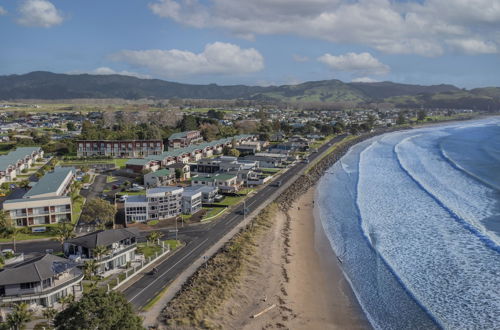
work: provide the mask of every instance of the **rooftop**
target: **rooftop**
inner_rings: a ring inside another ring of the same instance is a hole
[[[76,171],[74,167],[56,167],[53,172],[50,172],[44,175],[22,198],[28,198],[43,194],[54,193],[59,189],[66,179],[70,173],[75,173]]]
[[[201,181],[212,182],[216,180],[228,180],[232,179],[236,177],[236,175],[228,174],[216,174],[212,176],[193,177],[193,181]]]
[[[33,152],[38,151],[42,148],[39,147],[20,147],[13,151],[10,151],[8,154],[0,156],[0,171],[4,171],[6,170],[8,166],[13,165],[18,161],[25,158],[27,156],[32,154]]]
[[[50,254],[36,256],[16,264],[6,266],[3,270],[0,271],[0,285],[4,285],[33,282],[38,282],[56,275],[76,266],[76,264],[66,259]]]
[[[108,246],[113,243],[118,242],[125,239],[139,236],[138,230],[134,228],[125,228],[123,229],[101,230],[68,240],[67,242],[79,246],[81,246],[92,249],[98,246]]]

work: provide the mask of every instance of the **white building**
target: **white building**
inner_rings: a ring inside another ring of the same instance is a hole
[[[182,213],[185,214],[194,214],[202,209],[202,193],[201,191],[193,190],[184,190],[182,196]]]
[[[125,202],[125,216],[127,222],[142,222],[152,220],[161,220],[171,218],[180,215],[182,212],[182,199],[183,187],[156,187],[158,188],[146,189],[146,195],[130,196]]]

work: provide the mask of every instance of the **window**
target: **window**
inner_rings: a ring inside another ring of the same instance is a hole
[[[36,282],[29,282],[25,283],[21,283],[20,285],[20,289],[22,290],[25,290],[32,289],[36,287],[38,283]]]

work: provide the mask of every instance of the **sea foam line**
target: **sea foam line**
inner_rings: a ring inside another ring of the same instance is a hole
[[[404,141],[413,138],[413,136],[404,139],[393,147],[393,153],[395,154],[395,158],[399,166],[404,173],[424,192],[428,195],[442,208],[458,223],[462,225],[463,227],[476,236],[489,248],[493,250],[498,253],[500,253],[500,246],[495,242],[475,228],[474,226],[469,223],[457,214],[445,204],[436,196],[431,192],[416,178],[403,166],[399,157],[397,150],[398,145]]]

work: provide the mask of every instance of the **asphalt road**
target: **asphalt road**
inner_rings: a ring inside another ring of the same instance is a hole
[[[196,260],[203,257],[205,252],[244,219],[242,214],[237,213],[242,211],[242,205],[238,209],[220,218],[204,228],[190,227],[178,232],[183,235],[188,234],[189,228],[197,230],[196,234],[190,233],[186,246],[157,266],[158,272],[154,275],[145,274],[142,278],[124,291],[125,297],[138,309],[146,305],[150,299],[154,298],[160,291]],[[269,197],[278,187],[272,185],[268,185],[259,191],[253,196],[246,200],[246,208],[251,212],[269,198]],[[301,170],[308,164],[301,162],[292,167],[275,180],[281,180],[283,185],[290,180]],[[320,155],[333,144],[341,140],[345,136],[340,136],[335,138],[320,148],[317,153],[313,153],[309,157],[310,162]]]

